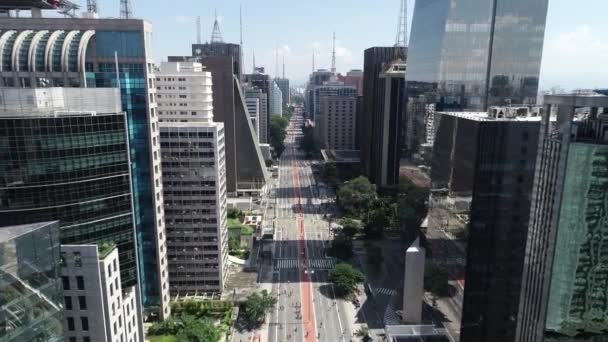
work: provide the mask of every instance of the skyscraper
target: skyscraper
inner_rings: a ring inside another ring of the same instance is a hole
[[[0,18],[0,49],[2,54],[9,57],[3,60],[3,66],[0,72],[0,82],[5,86],[31,87],[35,88],[51,86],[64,87],[105,88],[118,86],[117,77],[120,81],[122,109],[127,115],[131,164],[134,209],[141,292],[143,305],[151,313],[166,317],[169,313],[168,275],[166,268],[164,220],[160,158],[153,63],[151,56],[152,25],[146,21],[130,19],[19,18]],[[131,279],[125,275],[123,281]]]
[[[384,132],[385,118],[395,124],[400,124],[399,111],[403,109],[397,107],[385,108],[387,101],[387,96],[393,96],[394,105],[398,105],[399,88],[398,84],[393,85],[389,82],[390,89],[396,93],[387,92],[387,78],[381,76],[386,70],[388,64],[399,59],[401,64],[405,64],[404,47],[372,47],[365,50],[364,55],[363,86],[363,108],[358,112],[357,125],[358,139],[361,152],[362,173],[379,186],[382,179],[386,179],[388,185],[392,184],[399,167],[390,162],[391,170],[386,169],[383,177],[378,167],[380,165],[383,146],[393,146],[399,149],[398,134],[390,134]],[[395,77],[392,82],[400,83]],[[391,125],[391,129],[400,129]],[[388,137],[389,141],[383,142]]]
[[[190,62],[163,63],[157,75],[159,88],[159,110],[161,137],[161,147],[167,230],[167,251],[169,260],[170,288],[172,295],[194,295],[198,293],[219,292],[223,290],[227,273],[228,239],[226,224],[226,173],[224,123],[213,122],[213,108],[212,77],[210,72],[205,71],[200,63]]]
[[[291,101],[290,87],[290,83],[289,79],[285,78],[276,78],[275,81],[281,91],[282,95],[282,101],[284,105],[288,105]]]
[[[283,108],[283,95],[281,90],[277,84],[274,80],[270,80],[269,89],[268,100],[269,116],[275,115],[282,116]],[[268,119],[270,120],[270,116]]]
[[[427,104],[436,104],[436,111],[486,111],[489,106],[517,104],[535,104],[537,92],[548,0],[499,0],[495,1],[465,0],[454,2],[440,0],[416,1],[414,13],[408,54],[407,95],[410,99],[423,97]],[[407,154],[418,153],[418,145],[424,142],[425,106],[417,106],[420,112],[408,107],[407,116],[414,116],[413,120],[407,119],[408,123],[418,125],[416,143]]]
[[[268,94],[262,92],[262,90],[257,87],[245,83],[243,86],[243,90],[246,101],[252,100],[257,102],[257,115],[256,113],[257,126],[258,128],[256,132],[260,144],[264,144],[268,143]],[[252,114],[248,107],[249,114]]]
[[[545,106],[538,147],[538,160],[534,183],[522,289],[520,299],[516,341],[520,342],[565,341],[603,341],[608,335],[608,325],[605,318],[608,312],[607,298],[608,294],[607,247],[603,242],[608,230],[606,223],[607,213],[605,207],[608,185],[608,156],[607,133],[608,96],[545,95],[544,102]]]

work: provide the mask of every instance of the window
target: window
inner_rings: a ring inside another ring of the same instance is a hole
[[[83,338],[83,342],[90,342],[90,337],[88,336],[84,336]]]
[[[62,276],[63,289],[66,290],[70,290],[70,286],[69,277],[65,276]]]
[[[89,325],[88,318],[86,317],[81,317],[81,326],[83,331],[88,331],[89,329]]]
[[[69,331],[73,331],[75,330],[74,321],[73,317],[67,317],[67,321],[68,329]]]
[[[84,290],[84,278],[81,276],[76,276],[77,285],[77,289],[80,290]]]
[[[72,298],[69,296],[64,296],[65,309],[68,310],[72,310]]]
[[[81,254],[80,252],[74,252],[73,255],[74,259],[74,263],[76,267],[82,267],[82,263]]]
[[[69,340],[69,342],[77,342],[77,341],[76,337],[70,337]]]
[[[78,297],[79,305],[80,310],[87,310],[87,306],[86,297],[84,296],[80,296]]]
[[[107,270],[109,278],[110,277],[112,276],[112,271],[111,264],[108,264]]]

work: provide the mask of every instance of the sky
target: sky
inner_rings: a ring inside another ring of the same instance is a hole
[[[201,15],[202,41],[209,41],[216,10],[224,41],[239,43],[239,6],[242,6],[244,59],[244,72],[250,72],[252,68],[252,57],[255,52],[256,66],[264,66],[270,75],[276,75],[275,51],[279,52],[279,75],[281,71],[284,56],[286,77],[290,78],[293,84],[303,84],[312,70],[312,55],[315,50],[315,67],[329,69],[331,65],[332,31],[336,34],[336,64],[338,72],[344,73],[351,69],[363,69],[363,51],[370,46],[394,46],[397,31],[400,0],[301,0],[297,1],[281,0],[132,0],[134,16],[150,21],[154,28],[154,56],[157,62],[166,61],[168,55],[191,55],[191,45],[196,39],[196,17]],[[559,86],[567,90],[582,88],[608,88],[608,21],[604,19],[608,9],[608,0],[549,0],[540,85],[541,90]],[[119,0],[98,0],[101,17],[117,17]],[[425,0],[408,0],[408,21],[410,25],[415,1]],[[86,0],[81,0],[83,7]]]

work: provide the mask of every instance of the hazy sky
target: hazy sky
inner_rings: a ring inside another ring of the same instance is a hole
[[[255,49],[256,65],[266,67],[268,74],[275,75],[275,49],[279,49],[279,73],[284,55],[286,67],[286,76],[298,82],[304,82],[312,68],[312,52],[316,51],[316,68],[329,68],[331,61],[331,34],[336,31],[337,68],[340,73],[363,66],[363,50],[371,46],[394,45],[400,0],[240,0],[174,0],[170,1],[152,0],[132,0],[135,15],[153,22],[155,43],[154,52],[157,62],[165,60],[168,55],[190,55],[191,49],[190,44],[196,40],[195,17],[201,15],[203,42],[210,39],[215,9],[217,10],[224,41],[239,43],[239,4],[243,10],[244,71],[249,72],[252,66],[252,56]],[[604,18],[608,10],[608,0],[550,0],[547,21],[540,87],[544,89],[559,85],[567,89],[578,88],[608,87],[608,21]],[[101,16],[117,16],[119,0],[98,0]],[[409,0],[409,20],[410,24],[415,0]]]

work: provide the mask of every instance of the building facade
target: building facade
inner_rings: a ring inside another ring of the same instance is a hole
[[[291,102],[290,81],[286,78],[276,78],[275,81],[281,91],[282,97],[282,101],[284,105],[289,105]]]
[[[317,144],[321,149],[342,150],[353,150],[355,145],[356,103],[356,96],[345,97],[341,96],[320,96],[320,111],[316,118],[314,129],[318,138]]]
[[[385,71],[388,64],[398,59],[405,60],[406,50],[402,47],[372,47],[364,50],[363,89],[363,107],[357,120],[359,126],[357,130],[360,150],[362,171],[373,182],[378,184],[381,180],[381,173],[376,169],[380,163],[380,155],[384,137],[385,117],[387,96],[398,95],[385,92],[387,81],[385,77],[381,78]],[[401,148],[397,145],[398,134],[391,134],[389,144],[397,149]],[[391,119],[395,124],[402,121],[397,115],[399,108],[390,108],[394,117]],[[392,170],[389,178],[395,178]],[[395,101],[398,99],[393,97]]]
[[[112,244],[100,245],[61,245],[61,276],[63,289],[64,327],[65,341],[74,342],[113,342],[117,341],[132,342],[143,341],[143,328],[136,298],[136,287],[121,287],[121,274],[118,249]]]
[[[503,106],[513,104],[534,104],[536,100],[548,0],[505,0],[493,1],[465,0],[452,3],[441,0],[417,2],[414,11],[408,55],[407,90],[408,98],[418,98],[422,94],[427,104],[436,104],[436,111],[485,111],[491,106]],[[420,135],[416,137],[416,144],[407,155],[418,154],[418,145],[425,140],[423,128],[425,113],[408,110],[408,116],[415,116],[413,122],[422,127],[416,130]]]
[[[440,229],[456,236],[467,236],[460,242],[466,245],[466,264],[451,265],[450,272],[464,285],[460,341],[514,341],[519,299],[519,290],[521,285],[536,155],[540,117],[526,107],[507,115],[505,108],[494,108],[488,113],[440,112],[435,113],[436,134],[431,169],[431,193],[428,231]],[[457,255],[448,255],[449,261],[457,260]]]
[[[0,286],[2,310],[0,316],[0,340],[10,342],[29,342],[46,341],[55,342],[64,341],[62,323],[63,319],[62,296],[60,279],[60,257],[59,224],[56,222],[35,223],[23,225],[0,227]]]
[[[603,341],[608,335],[608,327],[604,318],[608,309],[605,299],[608,291],[605,256],[607,247],[601,242],[607,231],[605,221],[606,175],[608,171],[608,149],[606,133],[607,129],[608,96],[545,95],[544,100],[544,112],[538,147],[538,160],[534,183],[522,289],[520,299],[516,341],[526,342],[557,341]]]
[[[269,116],[268,101],[268,94],[264,93],[260,88],[246,84],[244,84],[243,89],[245,100],[248,101],[252,100],[258,103],[258,116],[257,114],[258,129],[256,132],[258,136],[259,143],[264,144],[268,142],[268,120]],[[251,112],[249,112],[249,113],[251,117]]]
[[[250,119],[253,126],[256,134],[258,137],[258,141],[261,143],[259,135],[260,129],[259,121],[260,113],[260,99],[257,98],[247,97],[247,93],[244,95],[246,96],[245,100]]]
[[[270,117],[274,115],[282,116],[283,110],[283,97],[282,92],[280,88],[274,80],[271,80],[269,85],[268,104],[269,116],[268,120],[270,121]]]
[[[209,42],[211,43],[197,44],[192,44],[192,55],[195,59],[199,59],[203,57],[218,57],[223,56],[232,58],[233,69],[233,73],[240,81],[242,78],[241,46],[237,44],[218,42]]]
[[[349,71],[344,76],[340,74],[337,75],[338,80],[342,81],[346,85],[356,87],[358,96],[363,96],[363,70],[357,69],[353,69]]]
[[[39,88],[51,86],[62,87],[103,88],[120,87],[122,108],[127,115],[130,151],[137,247],[141,286],[142,302],[151,314],[166,317],[169,313],[169,303],[164,234],[164,220],[158,136],[158,117],[156,111],[156,90],[151,47],[152,27],[147,21],[130,19],[29,18],[0,18],[0,48],[2,55],[7,56],[3,61],[0,76],[0,85]],[[132,277],[124,275],[122,281],[131,281]],[[116,58],[119,63],[116,71]]]

